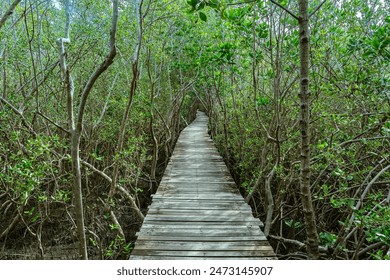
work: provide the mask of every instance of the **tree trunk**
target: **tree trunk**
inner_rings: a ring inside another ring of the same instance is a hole
[[[150,84],[150,112],[149,129],[151,137],[153,144],[152,160],[151,164],[150,179],[150,183],[149,190],[154,191],[157,187],[156,172],[157,168],[158,156],[158,145],[159,147],[158,141],[155,134],[154,125],[154,107],[155,81],[153,77],[152,77],[150,61],[150,49],[148,49],[147,52],[147,68],[148,76]]]
[[[75,215],[77,228],[77,232],[79,243],[79,254],[82,259],[88,260],[87,245],[84,222],[83,202],[82,187],[81,177],[80,158],[79,154],[80,142],[80,136],[75,129],[72,129],[71,136],[71,154],[72,162],[73,184],[73,194],[75,209]]]
[[[81,175],[80,160],[80,141],[82,130],[84,114],[88,97],[95,83],[102,73],[111,65],[116,54],[116,34],[118,18],[118,0],[113,0],[113,8],[112,23],[110,33],[110,49],[104,60],[91,75],[83,89],[81,96],[81,98],[76,121],[74,114],[73,103],[74,86],[72,77],[66,63],[66,56],[64,43],[70,43],[69,28],[70,30],[70,0],[66,0],[66,17],[65,38],[58,39],[57,42],[59,48],[60,64],[61,70],[65,78],[67,97],[68,123],[70,131],[70,143],[72,164],[73,182],[73,194],[75,206],[75,211],[77,230],[79,242],[79,249],[80,257],[85,260],[88,260],[87,246],[84,223],[84,218],[83,201]]]
[[[308,5],[308,0],[299,0],[299,31],[300,39],[299,43],[300,47],[300,89],[299,93],[301,113],[300,118],[301,142],[301,165],[300,184],[301,198],[302,202],[307,235],[307,250],[310,259],[318,259],[319,255],[318,244],[318,237],[316,225],[315,214],[312,202],[310,186],[310,120],[310,100],[309,79],[310,39]]]
[[[139,71],[138,67],[139,63],[139,58],[142,44],[143,28],[143,16],[142,12],[143,0],[138,0],[140,1],[136,1],[136,10],[138,29],[138,40],[137,44],[133,58],[132,65],[132,72],[133,74],[130,86],[130,91],[125,111],[122,117],[120,128],[119,132],[118,141],[115,153],[118,155],[120,155],[123,149],[125,138],[125,134],[131,107],[132,105],[134,96],[136,92],[139,76]],[[112,182],[110,190],[108,196],[109,198],[113,197],[116,191],[117,187],[117,183],[119,171],[119,165],[115,162],[114,167],[112,174]],[[143,222],[144,216],[133,198],[129,202],[140,220]]]

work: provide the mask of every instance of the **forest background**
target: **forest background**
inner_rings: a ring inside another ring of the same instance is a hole
[[[304,1],[300,0],[256,1],[232,0],[101,0],[3,0],[0,6],[0,259],[7,259],[127,259],[153,193],[157,187],[181,130],[194,119],[197,108],[209,115],[209,131],[246,201],[251,205],[254,215],[265,222],[265,232],[280,259],[389,259],[390,237],[390,119],[389,67],[390,55],[390,19],[388,2],[381,0]],[[306,64],[301,64],[306,43]],[[306,65],[306,77],[301,70]]]

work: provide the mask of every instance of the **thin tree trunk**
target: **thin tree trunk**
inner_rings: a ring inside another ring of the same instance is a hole
[[[310,103],[309,76],[310,50],[310,39],[308,5],[308,0],[299,0],[299,10],[300,60],[300,88],[299,95],[301,112],[300,119],[301,141],[301,165],[300,184],[301,198],[303,206],[304,218],[306,227],[307,239],[307,250],[310,259],[318,259],[319,255],[319,244],[315,216],[315,212],[312,201],[312,197],[310,187]]]
[[[139,68],[138,70],[139,58],[142,44],[143,28],[143,17],[142,12],[143,0],[136,0],[136,11],[138,26],[138,42],[135,51],[132,63],[132,69],[133,75],[132,80],[130,86],[130,91],[128,100],[124,115],[123,115],[120,127],[117,146],[115,151],[118,156],[122,152],[124,144],[126,127],[128,120],[135,93],[136,92],[139,75]],[[119,165],[115,162],[112,177],[112,182],[110,190],[108,197],[112,197],[115,193],[117,186],[117,182],[119,171]],[[144,216],[133,199],[131,201],[131,206],[135,211],[139,219],[143,222]]]
[[[69,70],[66,64],[66,57],[64,43],[70,43],[69,31],[70,27],[70,0],[67,0],[66,5],[66,17],[65,38],[61,38],[57,40],[60,56],[60,64],[63,75],[64,73],[67,92],[67,99],[68,119],[71,137],[71,150],[73,181],[73,194],[75,206],[75,211],[77,230],[79,242],[79,252],[82,259],[88,259],[87,246],[85,231],[84,221],[83,200],[81,178],[80,153],[80,142],[82,130],[84,114],[88,97],[95,83],[102,73],[111,65],[116,54],[116,34],[118,18],[118,0],[113,0],[113,8],[112,23],[110,33],[110,49],[105,59],[91,75],[83,89],[81,96],[81,101],[78,109],[77,120],[75,119],[73,107],[73,97],[74,89],[73,80]]]
[[[150,190],[154,190],[157,186],[156,175],[157,164],[158,160],[158,141],[155,135],[154,126],[154,107],[155,81],[152,76],[151,70],[150,59],[150,49],[148,49],[147,54],[147,68],[148,76],[150,84],[150,115],[149,128],[151,136],[153,143],[153,149],[151,166],[150,177],[150,184],[149,188]]]

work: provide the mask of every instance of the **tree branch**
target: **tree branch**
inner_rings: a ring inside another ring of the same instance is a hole
[[[83,160],[81,160],[81,164],[82,164],[96,173],[102,177],[107,180],[107,182],[111,184],[112,182],[112,178],[107,175],[107,174],[100,170],[99,170],[95,167],[89,163]],[[119,185],[116,185],[115,188],[121,192],[131,203],[131,204],[133,207],[134,199],[131,195],[126,189]],[[137,208],[133,208],[137,211],[139,211],[139,209]],[[143,216],[141,212],[142,218],[143,220]]]
[[[231,3],[227,3],[228,6],[232,6],[237,5],[247,4],[256,2],[256,0],[251,0],[247,1],[239,2]]]
[[[70,132],[58,124],[54,121],[52,120],[41,112],[39,111],[36,113],[41,116],[46,120],[52,124],[56,127],[64,132],[69,135],[70,133]]]
[[[0,20],[0,30],[2,27],[6,21],[12,14],[17,5],[22,1],[20,0],[15,0],[8,10],[6,12],[2,17]]]
[[[365,138],[358,138],[350,140],[345,141],[339,144],[340,147],[343,147],[349,144],[357,142],[366,141],[377,140],[386,139],[390,138],[390,136],[377,136],[379,137]]]
[[[289,239],[279,236],[272,235],[268,235],[269,238],[276,240],[280,242],[287,243],[294,245],[298,247],[298,249],[307,249],[307,245],[304,243],[297,240]],[[319,246],[319,251],[322,253],[329,253],[329,249],[327,247]]]
[[[102,63],[100,65],[92,74],[83,89],[81,96],[81,100],[78,112],[77,124],[76,127],[77,133],[81,133],[84,113],[85,113],[85,108],[87,101],[89,95],[95,83],[102,73],[112,64],[117,52],[116,49],[116,35],[118,19],[118,1],[113,1],[113,8],[112,23],[110,33],[110,48],[109,52]]]
[[[366,247],[359,252],[358,253],[358,257],[360,257],[365,254],[372,250],[379,248],[384,245],[386,245],[382,242],[378,242],[373,244],[372,244]]]
[[[110,184],[112,183],[112,179],[105,173],[104,172],[99,170],[89,163],[83,160],[81,160],[81,163],[87,167],[88,168],[95,172],[102,177],[107,180]]]
[[[326,0],[325,0],[320,4],[318,5],[320,6],[316,6],[318,7],[314,9],[313,12],[312,11],[309,15],[309,20],[323,5],[324,3],[325,5]]]
[[[289,14],[294,18],[299,21],[299,17],[296,15],[291,11],[277,2],[273,0],[269,0],[273,3],[285,11]]]
[[[33,129],[27,122],[22,112],[21,112],[15,107],[5,99],[1,96],[0,97],[0,101],[1,101],[5,104],[20,117],[23,125],[29,130],[31,134],[36,135],[36,133]]]
[[[389,165],[385,167],[380,171],[379,171],[376,175],[369,183],[366,187],[361,196],[359,201],[357,203],[354,208],[355,210],[359,210],[361,205],[362,205],[363,201],[365,198],[367,194],[377,179],[390,168],[390,165]],[[352,219],[355,217],[353,216],[350,218]]]
[[[8,235],[8,234],[16,225],[19,222],[20,218],[21,218],[19,213],[17,213],[17,214],[13,219],[12,221],[8,226],[3,232],[1,232],[0,236],[0,240],[1,240]]]

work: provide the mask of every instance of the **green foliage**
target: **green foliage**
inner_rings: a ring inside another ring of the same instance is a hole
[[[295,221],[291,219],[287,220],[284,220],[284,222],[288,227],[298,229],[302,227],[302,223],[299,221]]]
[[[6,167],[0,175],[2,181],[7,184],[11,195],[19,201],[22,205],[26,205],[31,198],[44,197],[41,193],[40,186],[48,175],[54,174],[58,173],[57,169],[51,163],[51,149],[57,148],[60,144],[57,136],[51,137],[43,136],[27,140],[24,152],[20,151],[9,155],[9,161]],[[12,136],[14,143],[21,142],[20,134],[14,132]],[[0,149],[4,152],[11,147],[7,147],[1,144]]]
[[[337,239],[337,236],[335,234],[327,232],[320,232],[319,235],[321,242],[324,245],[322,246],[327,246],[332,247],[335,243]]]
[[[286,235],[304,241],[304,222],[299,197],[300,145],[298,89],[299,35],[296,20],[270,3],[220,0],[200,0],[172,1],[150,1],[150,11],[145,4],[142,11],[144,21],[136,92],[132,100],[123,151],[116,152],[121,120],[128,103],[133,72],[134,52],[138,42],[138,25],[134,5],[120,0],[120,14],[117,37],[117,55],[114,63],[97,82],[89,97],[84,118],[80,157],[110,177],[115,164],[120,168],[118,183],[142,204],[147,200],[150,191],[144,182],[149,180],[153,146],[149,126],[151,121],[158,141],[159,169],[163,169],[167,149],[171,151],[179,131],[191,118],[196,108],[203,107],[210,116],[210,132],[236,180],[246,194],[252,194],[254,210],[263,218],[266,214],[264,186],[266,177],[277,162],[277,169],[270,183],[275,203],[274,223],[271,232]],[[383,1],[344,0],[343,4],[327,1],[311,19],[311,176],[313,197],[322,246],[342,248],[337,258],[351,258],[358,249],[380,242],[389,247],[389,207],[384,203],[387,193],[388,172],[374,183],[359,209],[355,209],[363,190],[389,158],[389,96],[390,19]],[[61,223],[68,229],[73,228],[71,163],[69,146],[67,100],[64,79],[58,68],[58,49],[55,40],[64,36],[65,15],[63,1],[30,1],[27,10],[21,4],[0,31],[0,80],[2,96],[13,108],[1,101],[0,108],[0,218],[0,225],[8,226],[12,220],[11,213],[21,213],[26,224],[19,222],[15,229],[25,229],[26,225],[33,232],[62,216]],[[66,58],[75,86],[75,109],[80,102],[80,92],[94,70],[106,55],[111,17],[109,1],[76,0],[70,31],[70,43],[66,45]],[[83,167],[82,180],[88,223],[87,228],[96,232],[90,239],[90,245],[99,251],[103,259],[127,258],[132,245],[116,236],[117,226],[112,223],[100,204],[110,191],[110,184],[93,170]],[[130,216],[126,200],[119,192],[105,202],[115,210],[121,223]],[[388,258],[386,249],[382,248],[368,252],[365,258],[383,259]],[[361,233],[341,244],[335,242],[347,236],[344,225]],[[296,2],[283,0],[279,3],[296,12]],[[147,67],[148,61],[154,86],[153,102],[150,97],[152,88]],[[9,1],[1,1],[0,10],[6,10]],[[15,230],[8,234],[15,238],[22,230]],[[310,10],[320,1],[310,3]],[[255,182],[259,182],[259,189],[254,190]]]
[[[205,22],[207,22],[207,17],[205,13],[201,12],[199,12],[199,18]]]
[[[120,236],[116,236],[115,239],[110,242],[108,247],[105,250],[104,255],[105,259],[116,259],[120,258],[124,256],[128,256],[132,249],[133,249],[133,245],[130,243],[126,243]]]

